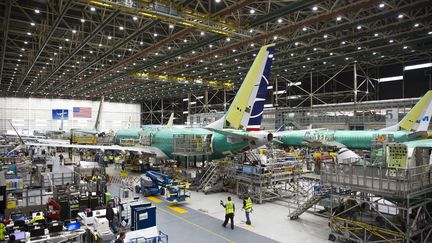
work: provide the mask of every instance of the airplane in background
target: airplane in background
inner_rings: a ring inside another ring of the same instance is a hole
[[[69,130],[64,130],[64,116],[63,112],[59,115],[61,118],[61,124],[59,130],[53,130],[41,131],[35,130],[34,132],[35,136],[25,136],[27,137],[21,136],[24,141],[35,140],[39,142],[44,143],[59,142],[63,144],[69,142],[73,134],[77,134],[81,135],[85,137],[93,137],[99,135],[105,135],[105,132],[102,132],[100,128],[100,122],[102,115],[103,105],[104,101],[104,97],[102,95],[97,115],[94,126],[93,128],[89,129],[73,128]]]
[[[282,131],[273,133],[274,140],[286,146],[313,146],[318,147],[322,146],[342,148],[345,147],[352,149],[370,149],[374,139],[379,139],[387,135],[392,135],[395,142],[404,142],[427,138],[428,134],[428,129],[432,112],[432,91],[428,91],[410,111],[406,115],[400,122],[393,126],[378,130],[340,130],[314,129],[287,131]]]
[[[242,151],[251,147],[258,147],[267,143],[272,140],[272,134],[264,131],[258,131],[261,122],[270,75],[274,52],[274,44],[262,46],[228,110],[226,114],[220,119],[204,128],[176,128],[172,127],[150,128],[135,128],[120,130],[116,132],[116,144],[119,144],[119,139],[133,139],[150,138],[147,146],[130,146],[128,147],[116,145],[107,146],[101,145],[68,144],[48,143],[28,143],[24,145],[29,146],[66,147],[75,148],[126,151],[131,151],[156,154],[156,158],[162,159],[175,158],[174,151],[174,137],[181,135],[198,135],[208,143],[208,159],[213,159],[222,158],[227,155]]]

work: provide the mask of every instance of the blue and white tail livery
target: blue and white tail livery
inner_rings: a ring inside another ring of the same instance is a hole
[[[222,129],[226,128],[240,130],[253,130],[255,131],[260,130],[264,106],[267,94],[267,88],[269,83],[271,67],[272,66],[274,51],[274,44],[270,44],[262,47],[256,57],[243,82],[227,112],[222,118],[207,126],[207,127],[217,129]]]

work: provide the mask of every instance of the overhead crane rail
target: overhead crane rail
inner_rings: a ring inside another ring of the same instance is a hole
[[[152,2],[134,2],[130,1],[130,3],[117,0],[110,1],[106,0],[91,0],[89,3],[109,8],[140,15],[146,17],[187,27],[193,27],[202,30],[228,36],[235,36],[243,38],[249,38],[248,32],[237,27],[238,25],[230,23],[226,21],[214,18],[208,17],[202,14],[199,14],[191,10],[184,8],[180,8],[177,6],[169,4],[165,4],[160,1],[156,3]]]

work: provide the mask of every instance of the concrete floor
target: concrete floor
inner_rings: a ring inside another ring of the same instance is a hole
[[[192,191],[190,200],[177,206],[187,211],[185,214],[179,214],[166,206],[170,205],[165,202],[156,203],[149,199],[157,208],[157,224],[160,230],[161,230],[169,235],[169,242],[213,242],[292,242],[296,241],[306,243],[327,242],[329,230],[326,218],[321,217],[308,213],[304,213],[298,220],[292,221],[287,217],[289,210],[286,202],[281,201],[267,202],[263,204],[254,204],[254,210],[251,216],[252,226],[245,225],[245,213],[241,210],[242,204],[242,200],[235,195],[228,193],[217,193],[204,195],[204,193]],[[219,204],[220,200],[225,201],[230,195],[236,204],[236,214],[234,220],[236,228],[232,231],[229,227],[225,228],[221,227],[224,217],[224,208]],[[111,175],[118,175],[119,171],[112,166],[107,168],[107,173]],[[119,184],[113,184],[109,189],[113,193],[117,194],[119,190]],[[136,173],[129,173],[129,176],[140,176]]]
[[[237,196],[227,193],[217,193],[205,195],[202,193],[192,191],[190,200],[176,206],[183,210],[183,214],[169,208],[169,204],[159,197],[163,201],[144,199],[152,202],[157,208],[157,221],[158,229],[169,235],[169,242],[263,242],[300,242],[304,243],[327,242],[329,231],[327,224],[327,219],[309,213],[305,213],[297,220],[293,221],[289,220],[287,216],[289,212],[286,202],[281,201],[267,202],[263,204],[254,204],[254,210],[251,216],[252,226],[246,225],[244,211],[241,210],[242,202]],[[227,196],[231,196],[236,204],[235,229],[225,228],[221,227],[224,217],[224,208],[219,205],[220,200],[226,200]],[[114,182],[108,189],[112,195],[118,195],[120,184]],[[72,166],[60,166],[55,162],[54,167],[54,171],[68,171],[72,169]],[[107,168],[107,174],[114,176],[118,176],[119,170],[112,165]],[[140,176],[136,173],[129,173],[129,177]],[[141,194],[140,197],[144,198]]]

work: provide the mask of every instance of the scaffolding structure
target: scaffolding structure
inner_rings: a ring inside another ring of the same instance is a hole
[[[212,134],[173,134],[173,154],[178,155],[186,156],[201,155],[207,155],[211,154],[213,150],[211,140]]]
[[[236,193],[240,198],[246,195],[250,196],[253,201],[261,204],[265,201],[270,201],[276,199],[292,196],[289,190],[291,183],[297,181],[302,171],[301,168],[301,164],[297,161],[284,161],[280,162],[276,162],[267,164],[264,166],[258,165],[256,166],[252,164],[249,165],[243,164],[241,171],[236,174]],[[245,157],[249,160],[258,160],[257,155],[252,152],[247,152]]]
[[[198,181],[199,184],[196,191],[202,190],[205,194],[213,192],[218,192],[229,189],[231,182],[235,180],[236,169],[236,165],[233,161],[229,160],[213,160],[207,167],[207,168],[201,177]]]
[[[432,185],[430,164],[408,168],[382,167],[369,165],[345,164],[324,163],[321,169],[321,184],[334,188],[330,193],[331,202],[339,203],[331,208],[330,224],[331,232],[328,238],[333,241],[337,239],[349,240],[355,242],[410,242],[423,243],[430,242],[432,231],[432,218],[430,214],[432,203]]]

